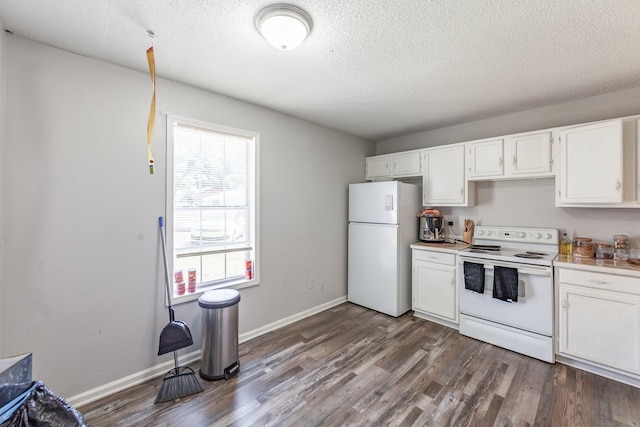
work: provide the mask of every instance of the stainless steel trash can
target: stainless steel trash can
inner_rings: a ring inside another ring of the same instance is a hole
[[[202,309],[202,354],[200,370],[200,376],[206,380],[213,380],[228,379],[239,373],[238,344],[238,314],[240,295],[237,290],[229,289],[220,289],[206,292],[198,299],[199,305]]]

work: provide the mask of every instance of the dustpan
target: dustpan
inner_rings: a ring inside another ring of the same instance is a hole
[[[189,329],[185,323],[179,320],[174,320],[174,313],[172,307],[169,307],[170,317],[170,321],[163,329],[160,334],[158,355],[162,355],[171,352],[187,347],[193,344],[192,336]]]

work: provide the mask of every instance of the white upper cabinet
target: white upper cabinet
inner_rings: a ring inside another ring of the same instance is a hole
[[[547,177],[554,177],[552,158],[552,152],[553,136],[550,130],[532,132],[505,136],[498,138],[486,139],[467,142],[469,157],[469,179],[474,181],[483,180],[516,179]]]
[[[465,144],[458,144],[441,147],[425,149],[423,153],[423,206],[472,206],[474,202],[474,184],[468,182],[465,178]]]
[[[419,176],[422,174],[421,161],[421,151],[413,151],[409,152],[399,153],[392,155],[392,177],[406,177]]]
[[[552,162],[552,147],[553,139],[551,130],[550,131],[538,132],[514,135],[506,138],[505,175],[515,177],[540,177],[553,175]]]
[[[488,179],[502,176],[504,172],[504,159],[503,138],[493,139],[467,142],[470,156],[469,175],[469,179],[476,180]]]
[[[411,151],[375,156],[366,158],[366,180],[380,180],[398,178],[403,178],[418,177],[422,175],[421,158],[421,150],[415,150]]]
[[[559,129],[559,176],[556,182],[556,206],[625,207],[640,207],[637,202],[638,185],[636,175],[638,160],[636,128],[636,120],[617,119]]]
[[[391,162],[391,155],[382,155],[380,156],[374,156],[366,158],[366,179],[371,180],[379,178],[391,178],[391,170],[390,166]]]

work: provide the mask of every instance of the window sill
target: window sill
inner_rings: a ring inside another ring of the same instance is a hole
[[[172,305],[177,305],[193,301],[199,299],[200,296],[206,292],[217,289],[234,289],[238,290],[255,286],[259,285],[259,280],[255,278],[249,281],[242,280],[237,282],[232,282],[222,285],[205,287],[200,289],[193,293],[186,293],[183,295],[176,295],[172,297]]]

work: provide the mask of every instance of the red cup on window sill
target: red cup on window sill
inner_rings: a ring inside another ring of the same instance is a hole
[[[184,282],[180,282],[176,284],[176,293],[177,295],[181,295],[185,294],[185,286]]]
[[[179,282],[184,282],[183,276],[183,272],[182,270],[178,270],[174,272],[174,280],[176,284],[181,283]]]
[[[249,280],[252,279],[253,275],[252,268],[252,262],[251,260],[247,260],[246,262],[245,260],[245,279]]]

